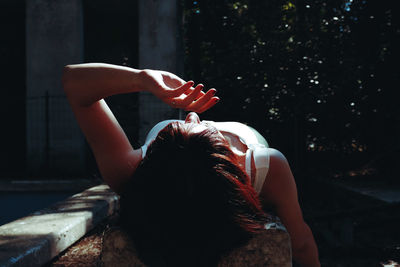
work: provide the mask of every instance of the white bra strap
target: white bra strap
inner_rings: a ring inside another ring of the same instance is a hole
[[[254,149],[253,154],[255,162],[256,172],[256,176],[254,186],[255,191],[259,194],[261,191],[265,181],[269,168],[269,164],[270,158],[268,153],[268,149],[264,147],[258,147]]]
[[[246,152],[245,167],[247,175],[251,178],[251,169],[252,153],[252,149],[250,148],[248,148]]]
[[[145,158],[147,151],[148,146],[145,144],[141,147],[142,153],[142,160]]]

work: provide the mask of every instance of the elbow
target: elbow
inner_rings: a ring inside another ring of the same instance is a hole
[[[70,79],[71,73],[71,67],[70,65],[66,65],[65,67],[64,65],[62,76],[62,83],[64,91],[68,97],[68,95],[70,90],[71,84],[71,77]]]
[[[66,96],[70,101],[72,100],[76,100],[79,89],[79,76],[76,70],[74,70],[74,65],[67,65],[63,67],[62,78],[62,85],[64,92]]]
[[[73,69],[74,68],[70,65],[66,65],[63,70],[62,77],[62,85],[64,93],[70,104],[71,105],[79,105],[79,99],[78,94],[79,96],[78,90],[79,92],[76,74]]]

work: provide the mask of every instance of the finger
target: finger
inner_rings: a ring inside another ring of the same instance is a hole
[[[199,109],[204,105],[215,95],[216,91],[215,89],[210,89],[207,93],[199,98],[194,102],[186,107],[186,110],[191,110],[195,111]]]
[[[172,90],[166,90],[164,96],[168,98],[177,97],[181,95],[186,91],[192,87],[194,83],[193,81],[190,81],[177,88]]]
[[[185,109],[185,107],[189,105],[194,101],[201,96],[205,94],[202,90],[205,87],[201,84],[200,84],[195,87],[197,88],[192,88],[188,89],[185,93],[177,97],[173,98],[164,98],[164,102],[175,108],[178,108]]]
[[[205,95],[206,93],[205,94],[202,90],[195,99],[196,100],[197,100],[201,97]]]
[[[202,113],[207,110],[211,108],[216,104],[218,103],[220,99],[218,97],[214,97],[212,98],[204,105],[199,109],[195,112],[200,113]]]
[[[204,96],[205,93],[201,90],[205,87],[201,84],[200,84],[196,86],[194,90],[183,99],[182,98],[179,104],[183,108],[189,105],[195,100],[198,98],[201,92],[202,92]]]
[[[186,95],[190,95],[189,94],[194,91],[195,88],[192,87],[183,93]],[[196,100],[200,98],[201,96],[205,95],[205,94],[202,90],[195,99]]]
[[[188,95],[196,89],[192,87],[190,88],[186,91],[185,91],[183,95],[187,96]],[[195,100],[199,98],[204,95],[206,94],[202,91],[200,91],[198,95],[195,99]]]

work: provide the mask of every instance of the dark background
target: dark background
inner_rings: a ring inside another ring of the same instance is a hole
[[[398,69],[400,28],[394,1],[342,1],[284,1],[280,0],[258,1],[203,1],[186,1],[185,12],[186,72],[187,76],[219,90],[222,102],[205,115],[216,120],[237,120],[248,123],[265,135],[271,146],[276,147],[286,154],[298,175],[310,172],[334,173],[357,168],[390,155],[395,163],[399,159],[400,107],[397,102],[399,75]],[[385,175],[385,179],[399,180],[393,166]]]
[[[280,150],[286,155],[294,171],[305,218],[313,230],[319,249],[323,266],[376,266],[388,260],[400,261],[400,231],[397,226],[400,218],[398,204],[386,202],[355,193],[356,189],[367,185],[374,188],[395,189],[400,187],[400,180],[397,168],[400,158],[400,115],[398,102],[399,78],[399,10],[395,5],[396,1],[348,0],[267,0],[215,1],[209,0],[189,1],[179,1],[183,10],[184,78],[204,83],[207,88],[215,87],[221,100],[215,107],[200,116],[204,119],[223,121],[234,120],[249,124],[265,136],[271,146]],[[0,109],[2,120],[0,144],[1,177],[25,177],[25,87],[25,1],[0,0],[0,8],[3,12],[0,18],[0,54],[3,61],[0,65],[2,98]],[[138,68],[138,30],[137,1],[100,1],[84,0],[84,61],[120,64]],[[138,122],[137,94],[114,96],[107,101],[135,147],[139,147],[137,128],[133,122]],[[96,176],[96,167],[88,148],[88,169]]]
[[[235,120],[249,124],[261,132],[272,146],[285,154],[294,172],[305,219],[312,229],[318,245],[322,266],[378,266],[390,260],[400,262],[399,202],[387,200],[390,193],[398,197],[400,193],[400,179],[397,168],[400,158],[400,112],[398,103],[399,79],[399,42],[400,32],[398,12],[394,1],[342,0],[316,0],[222,1],[200,0],[196,1],[185,1],[184,25],[185,51],[185,74],[187,78],[217,89],[221,100],[213,109],[203,114],[203,118],[219,121]],[[377,198],[362,194],[374,190],[387,199]]]
[[[26,92],[25,85],[26,78],[25,63],[25,1],[0,0],[0,9],[3,13],[0,17],[0,54],[1,62],[0,67],[1,89],[0,112],[1,120],[0,133],[1,131],[0,146],[1,150],[0,157],[0,172],[2,176],[20,174],[24,172],[25,164],[25,148],[26,144],[25,137],[25,96]]]

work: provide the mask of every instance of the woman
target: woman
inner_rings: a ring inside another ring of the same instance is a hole
[[[248,239],[252,234],[262,230],[265,216],[261,206],[272,208],[280,218],[290,234],[293,258],[302,266],[319,266],[317,247],[310,229],[303,219],[297,196],[297,190],[288,162],[280,152],[267,146],[265,139],[253,129],[240,123],[228,123],[202,122],[196,113],[201,113],[209,109],[219,101],[214,88],[204,92],[201,84],[194,87],[192,81],[187,82],[169,72],[154,70],[142,70],[107,64],[92,63],[65,66],[63,78],[64,89],[75,116],[91,147],[103,179],[113,190],[121,195],[122,219],[127,230],[132,236],[144,261],[150,265],[185,265],[186,259],[201,265],[215,264],[222,253]],[[139,91],[148,91],[172,107],[191,111],[184,121],[168,121],[159,123],[149,134],[145,144],[139,149],[133,149],[121,127],[104,100],[108,96]]]

